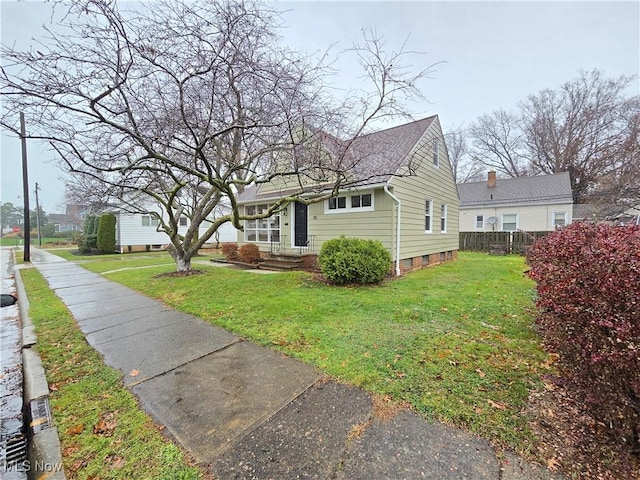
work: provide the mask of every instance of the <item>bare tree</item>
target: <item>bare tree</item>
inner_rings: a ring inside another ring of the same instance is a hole
[[[488,169],[493,169],[506,176],[515,177],[526,175],[528,170],[529,154],[525,142],[518,115],[501,110],[488,114],[483,115],[471,124],[468,131],[472,146],[470,156],[477,164],[482,165]]]
[[[548,174],[570,171],[574,198],[580,199],[601,189],[619,188],[633,178],[637,184],[640,180],[633,172],[638,170],[637,139],[638,97],[625,97],[625,91],[633,79],[625,76],[611,79],[605,78],[601,72],[595,70],[587,73],[582,71],[578,78],[566,83],[556,90],[547,89],[529,97],[521,106],[523,129],[531,156],[531,166],[534,172]]]
[[[16,118],[20,111],[27,113],[31,138],[46,140],[77,180],[81,192],[92,192],[94,202],[109,203],[114,200],[129,212],[149,212],[159,220],[159,229],[170,237],[169,249],[179,271],[191,270],[191,257],[227,221],[242,229],[242,221],[271,216],[293,201],[319,202],[353,182],[359,156],[356,141],[380,118],[406,115],[406,101],[423,98],[416,84],[428,75],[430,68],[411,74],[404,66],[405,50],[387,53],[383,40],[366,31],[363,44],[353,48],[373,88],[338,106],[322,86],[328,72],[322,63],[293,53],[278,43],[279,12],[250,1],[199,1],[167,0],[137,5],[135,10],[120,10],[117,3],[109,0],[84,0],[68,3],[64,24],[48,31],[51,38],[38,49],[24,52],[2,46],[5,61],[0,79],[4,106],[0,125],[17,133]],[[283,177],[296,188],[258,215],[246,215],[238,208],[237,195],[249,186]],[[187,215],[191,221],[186,234],[179,233],[179,219]],[[213,212],[224,202],[230,208],[227,214],[213,216]],[[208,230],[199,236],[199,227],[207,220]]]
[[[461,126],[448,128],[446,133],[444,134],[448,155],[456,183],[465,183],[476,180],[483,173],[484,167],[475,159],[471,157],[468,142],[468,132]]]

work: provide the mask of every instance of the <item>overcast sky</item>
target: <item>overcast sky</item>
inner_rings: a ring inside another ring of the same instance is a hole
[[[346,1],[338,2],[277,2],[276,6],[285,12],[283,16],[286,26],[282,31],[284,42],[294,49],[310,52],[323,51],[331,44],[336,54],[361,39],[361,28],[370,26],[386,37],[389,47],[398,48],[406,40],[406,48],[424,53],[412,59],[415,70],[440,62],[431,78],[420,84],[429,102],[410,106],[415,118],[438,113],[444,128],[468,124],[480,115],[499,109],[513,110],[520,101],[544,88],[555,88],[577,76],[580,70],[600,69],[609,77],[638,75],[640,71],[640,2],[602,2],[449,1],[377,2]],[[31,39],[42,34],[41,26],[50,20],[50,4],[34,0],[21,2],[0,0],[2,44],[26,47],[34,43]],[[57,168],[54,156],[36,143],[28,142],[31,208],[35,205],[33,191],[36,181],[40,187],[40,201],[46,213],[64,212],[64,190],[63,173]],[[20,142],[3,131],[1,136],[2,174],[0,201],[20,204],[22,191]],[[362,86],[353,62],[339,62],[341,75],[334,85],[344,91]],[[630,95],[640,93],[639,83],[636,78],[629,90]]]

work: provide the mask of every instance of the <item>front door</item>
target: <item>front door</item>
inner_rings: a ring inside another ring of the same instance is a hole
[[[300,247],[307,246],[308,238],[308,207],[306,204],[295,202],[294,207],[294,247]]]

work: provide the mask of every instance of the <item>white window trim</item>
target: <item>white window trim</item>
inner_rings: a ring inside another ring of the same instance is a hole
[[[485,229],[485,225],[486,221],[484,212],[480,214],[475,214],[474,217],[474,227],[476,231],[484,231]],[[482,217],[482,226],[478,228],[478,218],[476,217]]]
[[[159,219],[151,215],[142,215],[141,218],[141,226],[144,227],[158,227],[160,223]],[[149,223],[147,224],[149,225],[145,225],[145,218],[147,218]]]
[[[517,213],[503,213],[500,218],[501,222],[500,227],[501,227],[501,231],[517,231],[519,228],[519,214]],[[515,215],[516,219],[516,224],[514,229],[512,230],[505,230],[504,227],[504,216],[507,215]]]
[[[329,206],[329,200],[324,200],[324,213],[327,214],[355,213],[364,212],[370,212],[375,210],[375,196],[373,191],[364,191],[362,192],[352,192],[340,194],[335,198],[345,197],[346,207],[342,208],[330,209]],[[351,207],[351,196],[361,196],[363,195],[371,195],[371,206],[365,207]]]
[[[553,228],[557,228],[557,227],[555,223],[555,216],[558,214],[562,214],[564,217],[564,224],[561,226],[566,226],[568,223],[568,212],[566,211],[553,211],[551,214],[551,225]]]
[[[448,215],[448,205],[446,204],[441,204],[441,209],[440,228],[440,232],[444,234],[447,233]]]
[[[430,218],[430,229],[425,229],[425,234],[429,234],[433,233],[433,225],[434,221],[433,214],[433,203],[434,205],[433,199],[426,198],[425,201],[425,222],[427,214],[426,209],[426,202],[429,202],[429,210],[428,215]]]
[[[266,229],[257,227],[253,228],[249,228],[246,223],[251,220],[244,220],[244,241],[250,243],[254,243],[267,244],[271,243],[272,232],[277,230],[279,233],[279,238],[282,239],[282,217],[280,213],[265,218],[253,220],[256,222],[263,220],[267,220],[268,226]],[[265,229],[268,233],[268,240],[264,241],[259,239],[259,231],[265,231]],[[271,229],[271,220],[276,217],[278,217],[278,229]],[[249,230],[254,230],[256,233],[256,240],[248,240]],[[261,204],[245,205],[245,215],[248,207],[256,207],[264,205],[267,205],[267,209],[270,204]]]

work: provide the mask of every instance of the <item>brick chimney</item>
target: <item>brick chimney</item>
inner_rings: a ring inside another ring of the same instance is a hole
[[[496,171],[492,170],[488,172],[487,188],[494,188],[496,185]]]

